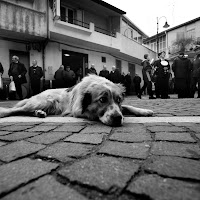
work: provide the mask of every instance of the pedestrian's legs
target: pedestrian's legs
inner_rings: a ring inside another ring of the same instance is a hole
[[[200,77],[198,77],[198,97],[196,98],[200,98]]]
[[[23,98],[22,93],[21,83],[19,81],[15,81],[16,92],[18,95],[20,100],[24,99]]]
[[[152,86],[152,82],[150,81],[148,81],[147,86],[147,91],[150,98],[154,98],[153,95]]]
[[[144,81],[144,84],[142,88],[141,89],[141,96],[142,94],[145,90],[147,87],[147,82]]]

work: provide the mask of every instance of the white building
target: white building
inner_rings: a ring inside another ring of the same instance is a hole
[[[144,54],[148,53],[150,57],[155,58],[155,52],[142,45],[143,39],[147,37],[144,33],[127,18],[125,16],[125,12],[103,1],[97,0],[30,0],[0,0],[0,59],[5,71],[3,75],[4,83],[9,83],[8,71],[12,55],[18,55],[20,59],[28,69],[34,59],[38,60],[38,65],[44,69],[45,73],[45,80],[53,80],[55,72],[61,64],[70,65],[72,70],[76,71],[81,67],[84,73],[86,65],[94,64],[98,74],[104,64],[108,70],[114,65],[122,72],[126,73],[130,70],[132,78],[137,73],[141,75],[141,68],[140,64]],[[29,82],[23,88],[24,96],[29,93]]]

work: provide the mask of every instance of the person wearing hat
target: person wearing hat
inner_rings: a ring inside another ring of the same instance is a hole
[[[159,59],[154,62],[154,66],[155,70],[154,74],[156,77],[155,82],[156,98],[160,98],[165,99],[170,98],[168,94],[169,86],[170,67],[169,61],[165,59],[165,54],[166,54],[163,50],[163,52],[158,53],[158,57]]]
[[[190,97],[190,76],[192,67],[191,62],[189,59],[184,56],[184,52],[181,52],[177,58],[175,58],[172,65],[172,69],[174,73],[175,81],[175,88],[178,94],[178,98],[186,98]]]

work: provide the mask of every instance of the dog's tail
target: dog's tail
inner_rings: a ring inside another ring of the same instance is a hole
[[[6,108],[0,107],[0,118],[6,117],[12,115],[21,111],[21,109],[19,108]]]

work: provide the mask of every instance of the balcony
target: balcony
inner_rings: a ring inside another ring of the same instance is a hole
[[[25,7],[8,2],[1,0],[0,3],[0,35],[3,37],[8,37],[21,39],[26,40],[33,40],[37,39],[46,38],[47,36],[47,30],[46,13],[37,11],[29,8],[25,8]]]

